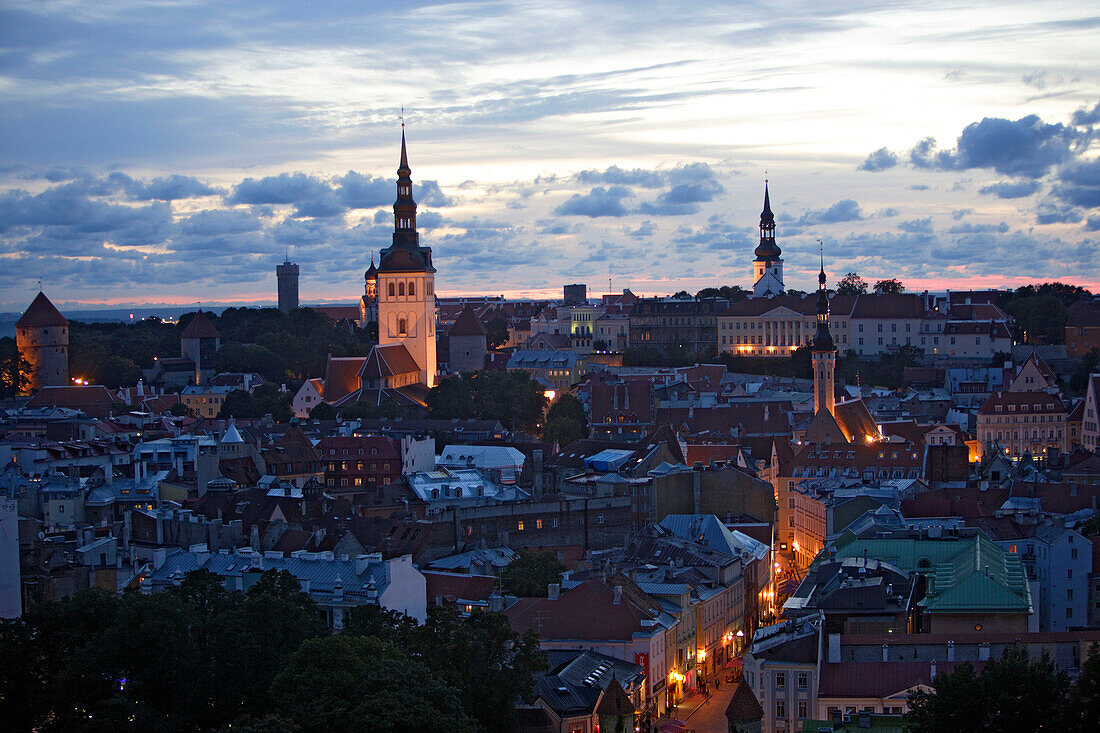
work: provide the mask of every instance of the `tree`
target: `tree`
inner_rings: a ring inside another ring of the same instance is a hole
[[[568,392],[558,398],[547,410],[543,434],[543,441],[551,445],[556,444],[563,447],[575,441],[588,437],[588,424],[583,405],[578,398]]]
[[[1100,364],[1100,349],[1094,348],[1087,352],[1081,360],[1079,365],[1071,377],[1069,384],[1071,390],[1079,394],[1084,395],[1088,388],[1088,383],[1091,375],[1096,372]]]
[[[837,285],[836,295],[858,295],[867,293],[867,284],[856,272],[848,272]]]
[[[244,390],[234,389],[227,394],[218,413],[219,419],[236,418],[258,418],[270,414],[276,422],[288,422],[293,416],[292,397],[288,392],[284,392],[274,383],[266,382],[255,388],[251,393]]]
[[[877,281],[874,286],[874,291],[876,295],[893,294],[900,294],[904,292],[905,288],[901,281],[891,278],[892,279],[881,280]]]
[[[505,593],[521,597],[547,597],[549,584],[559,582],[561,573],[567,570],[566,566],[559,560],[553,551],[537,552],[522,549],[517,552],[515,557],[504,569],[501,575],[502,586]]]
[[[312,420],[331,420],[337,418],[338,412],[334,406],[326,402],[320,402],[309,411],[309,418]]]
[[[1088,655],[1081,666],[1081,671],[1070,690],[1066,718],[1066,730],[1070,733],[1090,733],[1096,729],[1096,721],[1100,720],[1100,644],[1094,642],[1088,649]]]
[[[411,657],[392,644],[373,637],[342,634],[308,641],[291,657],[286,667],[274,680],[271,694],[280,716],[307,733],[362,729],[368,721],[371,730],[395,733],[411,729],[444,733],[461,733],[474,730],[461,705],[456,690],[436,674],[421,660]]]
[[[440,419],[472,419],[497,420],[507,427],[533,433],[537,431],[542,421],[547,402],[543,387],[525,371],[482,370],[444,378],[428,392],[427,403],[430,417]]]
[[[673,299],[684,300],[689,300],[692,298],[691,294],[684,290],[682,290],[675,293],[671,296]]]
[[[487,346],[490,350],[494,350],[502,346],[508,342],[508,320],[502,316],[498,316],[491,319],[486,325],[486,342]]]
[[[1066,709],[1068,679],[1065,673],[1056,671],[1052,661],[1044,654],[1039,660],[1031,660],[1024,649],[1008,648],[1000,659],[987,662],[979,675],[970,663],[964,663],[951,672],[938,675],[933,682],[933,692],[915,691],[909,695],[909,719],[922,733],[957,733],[961,731],[985,731],[996,733],[1025,730],[1032,731],[1064,731],[1063,719]]]
[[[168,413],[173,416],[180,417],[195,417],[195,411],[182,402],[177,402],[169,407]]]
[[[0,399],[7,399],[26,392],[29,384],[30,365],[18,349],[15,339],[3,336],[0,340]]]

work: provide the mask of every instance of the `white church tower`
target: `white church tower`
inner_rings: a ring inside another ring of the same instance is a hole
[[[775,242],[775,218],[771,210],[768,184],[766,180],[765,185],[764,207],[760,219],[760,243],[754,252],[755,258],[753,265],[754,297],[765,297],[782,294],[785,289],[783,278],[783,262],[780,249]]]

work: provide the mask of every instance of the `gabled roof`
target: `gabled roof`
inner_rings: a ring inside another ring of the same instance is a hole
[[[324,395],[327,402],[334,403],[359,388],[358,374],[365,362],[367,357],[334,357],[329,355],[326,365],[326,373],[324,381]]]
[[[379,345],[374,346],[366,358],[358,373],[358,377],[373,378],[384,378],[404,374],[419,372],[420,368],[403,343]]]
[[[195,314],[181,334],[180,339],[213,338],[221,339],[220,334],[214,326],[206,317],[204,313],[200,310]]]
[[[27,408],[56,407],[80,410],[90,417],[103,418],[114,412],[125,412],[126,405],[104,386],[98,385],[87,385],[83,386],[44,386],[27,403]]]
[[[33,327],[66,326],[68,322],[47,297],[40,291],[27,309],[16,323],[16,327]]]

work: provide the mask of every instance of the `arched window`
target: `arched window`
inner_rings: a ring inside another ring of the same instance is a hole
[[[391,281],[388,286],[388,294],[391,298],[395,295],[395,284]]]
[[[405,318],[400,318],[398,321],[398,330],[399,334],[403,335],[407,333],[407,322]]]
[[[415,282],[409,282],[408,287],[408,295],[411,297],[415,296]]]
[[[405,284],[404,282],[400,282],[399,284],[398,282],[398,295],[400,296],[404,296],[405,294]]]

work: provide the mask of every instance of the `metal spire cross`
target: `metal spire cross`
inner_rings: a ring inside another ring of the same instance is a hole
[[[401,109],[401,114],[399,115],[399,119],[401,122],[401,127],[404,128],[405,126],[404,113],[404,109],[402,104]]]

